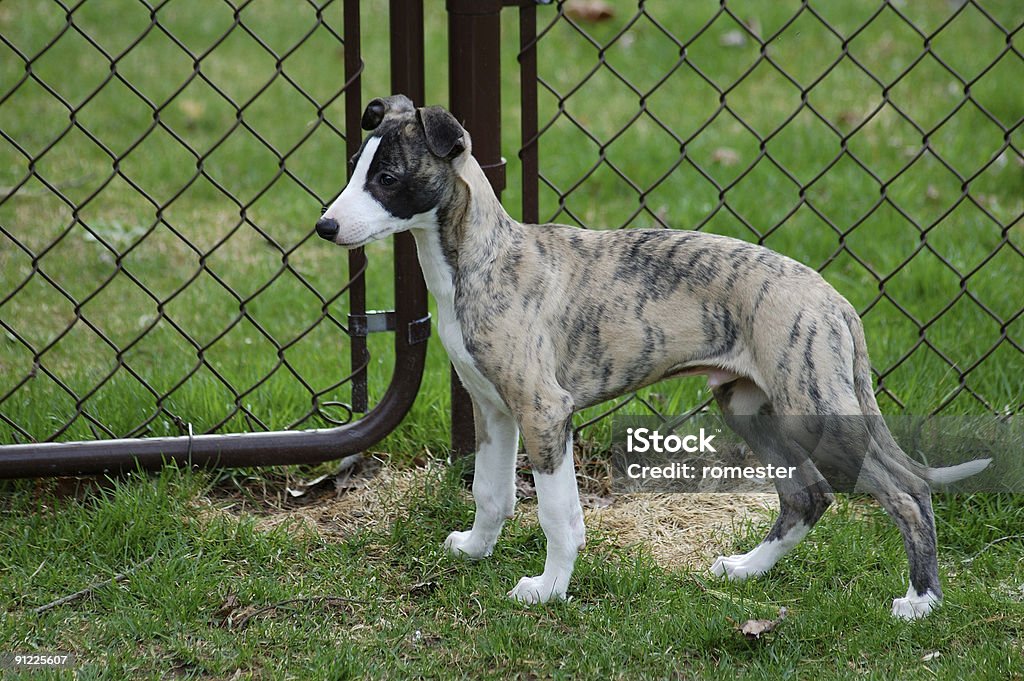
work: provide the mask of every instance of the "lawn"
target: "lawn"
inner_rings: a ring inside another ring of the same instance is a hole
[[[905,591],[905,557],[896,529],[875,506],[847,497],[769,577],[746,584],[718,583],[700,571],[665,569],[642,546],[624,547],[599,528],[592,528],[566,603],[526,609],[503,595],[522,575],[541,569],[544,541],[529,509],[512,520],[492,558],[475,564],[451,559],[439,547],[449,530],[469,523],[473,508],[455,470],[426,476],[394,497],[395,520],[373,524],[371,512],[341,531],[319,532],[300,522],[266,523],[279,510],[266,500],[282,490],[282,478],[266,480],[253,502],[204,474],[166,470],[157,476],[133,476],[76,496],[47,482],[28,489],[8,484],[0,518],[0,572],[10,599],[0,614],[0,651],[62,651],[77,654],[80,678],[308,679],[319,678],[945,678],[1021,679],[1024,627],[1020,558],[1021,506],[1007,497],[946,498],[937,508],[946,603],[928,619],[909,625],[890,618],[889,599]],[[140,564],[125,581],[98,586],[85,598],[35,614],[33,609]],[[775,630],[758,640],[747,640],[735,627],[749,619],[774,619],[783,606],[788,614]],[[722,546],[747,550],[768,525],[766,516],[739,528]],[[23,678],[59,678],[33,672]]]
[[[492,561],[471,565],[448,560],[438,548],[447,531],[467,524],[472,510],[453,472],[398,498],[399,519],[336,538],[288,524],[268,530],[257,521],[265,498],[280,496],[295,470],[215,474],[168,470],[152,477],[135,475],[74,494],[47,482],[2,484],[0,574],[11,599],[0,611],[0,650],[71,650],[80,657],[82,678],[247,678],[501,675],[504,668],[521,677],[718,676],[1012,677],[1023,669],[1021,555],[1024,506],[1012,496],[936,497],[946,604],[934,617],[909,627],[889,620],[887,603],[904,588],[905,561],[897,532],[879,510],[850,497],[766,581],[743,585],[713,583],[702,573],[659,566],[644,546],[624,546],[598,529],[580,563],[568,604],[526,610],[504,600],[504,591],[542,562],[543,537],[528,511],[514,520]],[[154,11],[138,0],[88,0],[68,10],[48,0],[0,3],[0,444],[127,435],[177,435],[188,422],[199,432],[326,426],[312,402],[350,402],[347,319],[346,255],[315,238],[312,223],[345,182],[342,4],[288,3],[248,2],[236,12],[231,3],[171,0]],[[662,226],[697,228],[760,242],[815,267],[862,312],[883,409],[888,414],[1019,414],[1024,405],[1024,232],[1024,143],[1020,31],[1024,14],[1015,0],[813,3],[691,3],[614,1],[615,17],[600,24],[557,19],[554,7],[539,7],[541,219],[601,229]],[[430,344],[423,388],[406,422],[377,447],[397,469],[445,457],[448,438],[448,362],[436,338]],[[503,145],[509,164],[505,205],[520,216],[518,32],[513,9],[503,16]],[[388,92],[386,1],[363,1],[364,100]],[[690,379],[649,387],[621,413],[685,413],[709,398],[702,382]],[[368,246],[367,309],[392,307],[390,244]],[[124,582],[38,616],[32,609],[150,558]],[[390,338],[371,337],[370,405],[381,397],[391,377]],[[426,6],[428,65],[446,63],[444,3]],[[764,641],[745,641],[732,622],[774,616],[783,605],[790,614]],[[769,520],[760,517],[721,541],[726,550],[751,548]],[[446,102],[446,69],[430,67],[426,99]],[[598,453],[610,432],[604,419],[582,433]],[[258,513],[241,512],[229,489],[253,495]],[[226,617],[263,608],[240,628]],[[580,425],[612,406],[580,414]]]

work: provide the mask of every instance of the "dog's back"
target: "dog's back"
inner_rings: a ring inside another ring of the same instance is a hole
[[[502,276],[462,282],[466,303],[459,308],[465,322],[480,331],[481,343],[505,343],[510,329],[527,329],[533,343],[544,342],[544,353],[523,349],[521,360],[534,365],[546,357],[563,387],[572,394],[578,409],[674,375],[718,368],[749,376],[761,385],[770,385],[798,359],[794,352],[828,352],[828,343],[841,342],[853,350],[843,315],[856,312],[816,271],[766,248],[731,238],[698,232],[666,229],[599,231],[577,229],[559,225],[517,225],[512,234],[487,257]],[[533,339],[541,328],[548,337]],[[494,367],[493,371],[512,371],[511,367]],[[516,363],[514,358],[499,357],[504,362]],[[797,348],[796,341],[811,339]]]

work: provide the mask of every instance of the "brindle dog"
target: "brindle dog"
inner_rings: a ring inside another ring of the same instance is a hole
[[[534,470],[540,523],[548,541],[543,574],[522,579],[508,594],[528,604],[565,596],[577,553],[584,545],[584,525],[574,472],[571,418],[575,411],[669,377],[705,373],[727,422],[766,464],[797,467],[795,478],[776,480],[782,510],[764,541],[747,554],[719,557],[710,568],[717,575],[735,580],[764,573],[806,534],[832,501],[835,484],[852,481],[877,499],[900,527],[910,564],[910,585],[905,597],[893,600],[892,614],[909,620],[927,615],[941,600],[929,483],[954,481],[983,469],[987,459],[931,470],[907,457],[888,432],[875,399],[862,324],[854,308],[814,270],[766,248],[731,238],[690,231],[658,230],[591,231],[555,225],[524,225],[507,216],[471,152],[470,136],[450,113],[439,107],[415,108],[405,96],[372,100],[361,122],[370,133],[355,158],[352,179],[315,226],[320,237],[351,249],[406,229],[414,235],[426,283],[437,300],[440,338],[474,403],[478,444],[473,491],[477,513],[471,530],[453,532],[444,543],[451,552],[475,558],[489,555],[515,503],[514,470],[520,434]]]

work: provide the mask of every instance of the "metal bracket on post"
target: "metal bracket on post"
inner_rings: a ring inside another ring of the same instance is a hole
[[[372,333],[393,332],[397,330],[397,319],[395,311],[368,311],[362,314],[348,314],[349,335],[355,337],[365,337]],[[425,317],[411,321],[407,327],[407,341],[409,345],[415,345],[426,341],[431,336],[431,317],[428,313]]]
[[[348,314],[348,320],[349,334],[354,337],[365,337],[372,333],[395,331],[396,326],[394,311],[368,311],[361,314]]]

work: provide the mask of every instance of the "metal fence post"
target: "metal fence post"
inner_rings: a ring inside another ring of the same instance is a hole
[[[518,58],[520,65],[520,84],[521,135],[522,147],[518,155],[521,161],[522,195],[522,220],[527,223],[539,223],[539,119],[537,82],[538,78],[537,51],[537,23],[536,4],[524,4],[519,10],[520,37],[520,50]]]
[[[392,93],[403,93],[417,105],[423,106],[425,97],[424,31],[423,23],[424,9],[422,0],[390,0],[389,19],[391,40],[390,51],[390,64]]]
[[[499,197],[505,186],[505,162],[501,155],[500,56],[500,13],[503,5],[501,0],[447,0],[449,43],[449,98],[450,110],[472,134],[473,152]],[[453,370],[452,374],[451,441],[453,454],[458,455],[472,452],[475,448],[475,434],[471,399]]]
[[[359,2],[347,0],[344,5],[345,33],[345,69],[346,85],[345,98],[346,144],[346,158],[352,158],[358,151],[361,145],[361,135],[351,133],[361,130],[362,94],[361,20]],[[366,336],[353,335],[350,342],[350,363],[354,376],[352,383],[351,403],[354,411],[364,413],[368,410],[368,381],[367,370],[370,360]],[[348,252],[348,263],[351,282],[349,289],[349,314],[366,314],[366,290],[364,273],[368,265],[364,249],[358,248]]]

